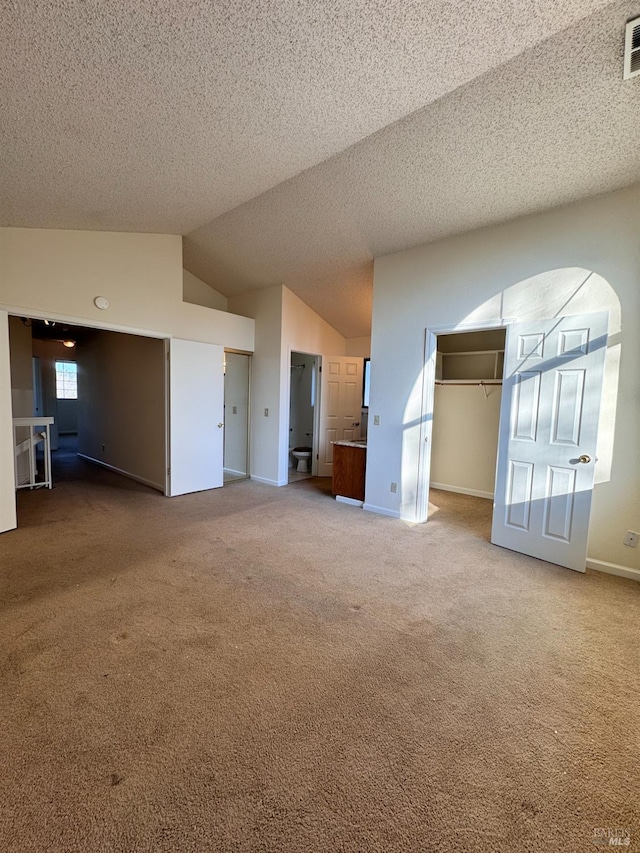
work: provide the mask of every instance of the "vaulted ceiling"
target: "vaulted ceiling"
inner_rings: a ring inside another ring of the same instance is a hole
[[[54,0],[37,4],[5,3],[1,16],[6,62],[3,75],[1,223],[18,226],[164,232],[185,234],[185,267],[226,295],[283,282],[347,337],[369,332],[373,257],[420,243],[556,206],[639,181],[640,80],[622,81],[624,22],[640,12],[640,0],[610,3],[599,0],[479,0],[470,4],[454,0],[336,0],[332,2],[171,0],[124,3],[119,0]]]

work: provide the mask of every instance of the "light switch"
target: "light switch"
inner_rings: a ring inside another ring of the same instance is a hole
[[[374,415],[374,417],[373,422],[375,426],[380,425],[380,416],[378,415]]]

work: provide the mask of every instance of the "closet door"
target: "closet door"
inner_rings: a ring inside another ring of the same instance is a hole
[[[507,335],[492,535],[491,541],[495,544],[579,571],[585,571],[590,511],[596,460],[596,444],[607,337],[608,314],[602,313],[515,324],[508,328]]]

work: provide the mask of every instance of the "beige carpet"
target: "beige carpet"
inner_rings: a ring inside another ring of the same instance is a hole
[[[244,480],[213,492],[170,499],[105,471],[66,462],[55,490],[20,494],[20,530],[0,536],[2,687],[0,698],[0,851],[296,851],[301,853],[427,851],[594,850],[594,829],[621,828],[631,831],[631,850],[640,849],[640,584],[592,572],[583,576],[488,545],[490,503],[433,491],[434,514],[429,524],[415,528],[332,501],[324,482],[310,479],[278,490]]]

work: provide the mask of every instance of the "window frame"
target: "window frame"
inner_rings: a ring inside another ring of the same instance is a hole
[[[77,383],[78,373],[77,362],[71,359],[55,359],[54,366],[55,370],[56,400],[78,400],[78,381]],[[75,381],[71,383],[71,387],[68,387],[65,382],[65,370],[59,370],[58,365],[73,365],[75,370],[67,372],[71,375]],[[66,391],[71,391],[71,394],[61,394],[59,390]]]

